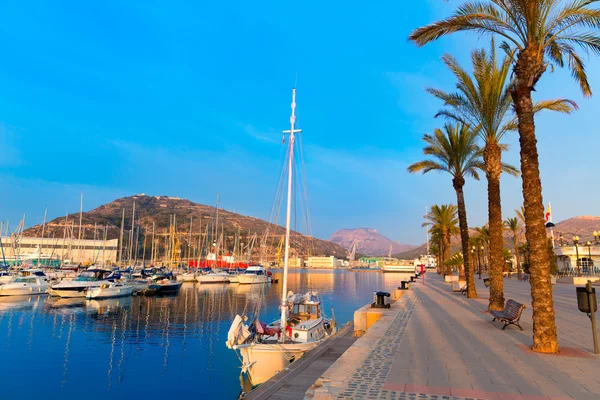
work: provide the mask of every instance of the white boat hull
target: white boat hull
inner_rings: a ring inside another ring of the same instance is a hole
[[[42,295],[47,294],[46,291],[48,286],[32,286],[14,287],[15,283],[12,283],[4,285],[0,288],[0,296],[21,296],[38,295]]]
[[[177,277],[177,280],[181,280],[183,282],[196,282],[196,274],[194,273],[184,273]]]
[[[266,275],[245,274],[242,274],[238,275],[239,284],[263,284],[272,282],[270,277]]]
[[[230,283],[239,283],[239,275],[229,275],[228,279]]]
[[[198,275],[197,277],[197,281],[203,284],[212,283],[228,283],[229,279],[227,275],[226,274],[220,275],[222,274],[208,274],[204,275]]]
[[[91,299],[104,299],[122,297],[127,296],[131,296],[133,292],[133,286],[127,285],[121,285],[117,286],[102,288],[103,287],[92,288],[87,291],[86,298]]]
[[[305,353],[319,345],[323,340],[306,343],[282,344],[246,344],[233,347],[240,352],[243,361],[242,370],[249,375],[253,385],[258,385],[263,383],[268,380],[276,374],[286,368],[294,361],[302,357]]]

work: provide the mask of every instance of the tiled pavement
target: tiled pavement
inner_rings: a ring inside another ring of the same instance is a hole
[[[524,333],[513,327],[501,330],[502,323],[491,323],[491,316],[485,313],[489,291],[478,281],[478,289],[481,299],[471,300],[452,292],[439,276],[429,273],[425,281],[414,284],[409,294],[402,299],[402,308],[372,349],[338,390],[329,392],[339,399],[448,399],[467,398],[528,400],[539,399],[600,399],[600,358],[591,354],[590,320],[576,309],[575,290],[572,285],[556,285],[555,293],[560,346],[574,348],[585,356],[541,355],[524,350],[532,344],[531,309],[528,283],[506,280],[505,297],[522,302],[528,306],[522,318]]]

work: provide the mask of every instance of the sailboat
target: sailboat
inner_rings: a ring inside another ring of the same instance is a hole
[[[260,385],[301,357],[310,350],[318,346],[335,332],[335,324],[323,316],[321,303],[316,292],[309,292],[303,295],[289,292],[287,287],[290,249],[290,237],[294,146],[295,134],[302,131],[293,128],[295,124],[296,88],[292,92],[292,98],[290,123],[291,127],[289,131],[283,131],[289,134],[288,148],[287,207],[283,280],[280,310],[281,314],[280,319],[267,325],[258,320],[258,313],[255,313],[254,320],[247,324],[248,317],[237,315],[233,321],[228,334],[227,347],[240,353],[242,361],[242,372],[248,375],[253,385]]]

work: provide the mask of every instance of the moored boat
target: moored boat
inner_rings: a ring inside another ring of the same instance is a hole
[[[17,276],[13,281],[0,286],[0,296],[12,296],[35,295],[45,294],[49,286],[50,286],[49,279],[40,269],[32,269],[20,271],[20,276]]]
[[[104,299],[120,297],[129,296],[133,294],[134,286],[116,282],[108,282],[102,284],[98,287],[93,287],[88,289],[86,295],[86,299]]]
[[[104,283],[113,281],[119,276],[114,274],[109,270],[92,268],[84,271],[75,278],[71,280],[63,279],[60,283],[53,285],[48,289],[48,293],[52,295],[67,298],[86,298],[87,290],[91,288],[98,287]]]
[[[196,280],[202,284],[213,283],[229,283],[229,276],[226,272],[218,271],[211,271],[211,272],[204,274],[197,275]]]
[[[178,281],[174,278],[172,274],[157,276],[153,278],[152,282],[148,286],[148,288],[145,292],[145,294],[150,295],[155,294],[159,295],[168,294],[177,294],[181,288],[183,282]]]
[[[266,268],[260,265],[250,265],[246,270],[244,274],[238,275],[238,280],[240,284],[262,284],[271,282],[271,278],[268,274]]]

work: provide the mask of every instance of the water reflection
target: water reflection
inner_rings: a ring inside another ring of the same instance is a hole
[[[281,285],[196,284],[185,283],[177,297],[135,297],[104,300],[64,299],[44,297],[0,297],[0,358],[12,361],[0,376],[4,398],[30,398],[44,396],[75,398],[83,395],[93,398],[111,397],[116,399],[146,396],[152,398],[177,395],[198,395],[199,387],[204,398],[235,398],[240,391],[239,362],[234,352],[224,346],[231,319],[237,314],[259,312],[261,320],[268,321],[277,318],[277,308],[281,294]],[[313,289],[320,291],[325,310],[334,309],[337,320],[342,323],[351,319],[354,310],[370,301],[374,290],[388,290],[399,285],[403,277],[391,274],[318,271],[292,271],[289,276],[289,288],[297,293]],[[30,376],[36,376],[37,385],[26,384]]]

